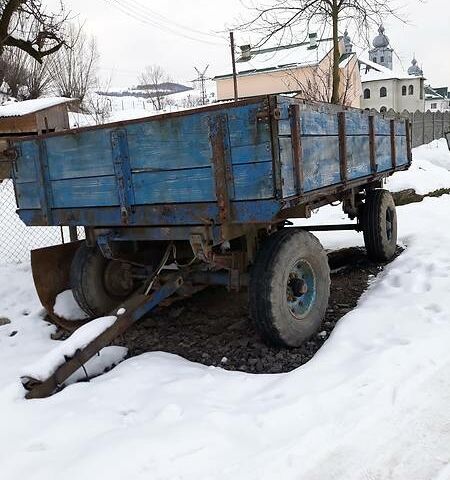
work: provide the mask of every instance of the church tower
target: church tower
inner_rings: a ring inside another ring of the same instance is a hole
[[[369,51],[369,59],[373,62],[392,70],[393,68],[393,50],[389,44],[389,38],[385,34],[385,30],[382,24],[378,30],[378,35],[374,38],[373,43],[374,48]]]

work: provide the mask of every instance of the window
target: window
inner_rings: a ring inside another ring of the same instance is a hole
[[[377,59],[375,56],[373,59],[374,64],[375,63],[377,63]]]
[[[433,110],[437,109],[437,103],[431,103],[431,109]]]
[[[381,56],[380,59],[380,63],[384,63],[384,56]]]
[[[383,105],[380,109],[380,113],[385,114],[387,112],[387,108],[384,106]]]
[[[370,99],[371,95],[371,93],[369,88],[365,88],[367,89],[364,89],[364,96],[363,94],[364,99]]]
[[[408,89],[408,93],[409,95],[413,95],[414,93],[414,87],[413,85],[409,85]]]
[[[386,97],[387,95],[387,91],[386,87],[381,87],[380,90],[380,97]]]
[[[407,95],[407,88],[406,86],[402,86],[402,95],[405,96]]]

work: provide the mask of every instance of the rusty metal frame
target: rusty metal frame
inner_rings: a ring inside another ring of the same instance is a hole
[[[337,113],[338,119],[338,128],[339,148],[340,170],[340,174],[342,183],[346,184],[348,179],[347,162],[347,152],[346,129],[346,122],[345,111],[341,111]]]
[[[396,126],[395,123],[395,119],[391,119],[390,122],[390,133],[391,145],[391,149],[392,169],[396,169],[397,164],[396,153],[396,135],[395,130]]]
[[[405,122],[406,135],[407,149],[407,153],[408,163],[411,164],[412,162],[412,125],[409,119],[406,119]]]
[[[301,132],[300,104],[292,104],[289,108],[290,121],[291,125],[291,137],[293,161],[295,188],[297,194],[302,195],[304,187],[304,173],[302,153]]]
[[[371,171],[374,176],[377,172],[378,166],[376,162],[376,155],[375,132],[375,127],[374,122],[375,118],[372,114],[368,117],[369,125],[369,141],[370,163]]]

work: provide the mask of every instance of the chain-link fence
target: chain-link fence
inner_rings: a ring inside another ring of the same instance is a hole
[[[55,227],[27,227],[20,219],[16,212],[17,207],[15,198],[13,182],[10,178],[0,181],[0,263],[22,262],[30,260],[30,250],[55,245],[69,241],[69,232],[67,228]],[[82,234],[82,229],[78,229],[78,235]]]

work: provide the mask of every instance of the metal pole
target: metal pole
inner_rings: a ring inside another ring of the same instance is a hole
[[[236,68],[235,49],[234,36],[234,32],[230,31],[231,56],[232,60],[233,74],[234,94],[234,100],[237,101],[238,99],[238,92],[237,75]]]

